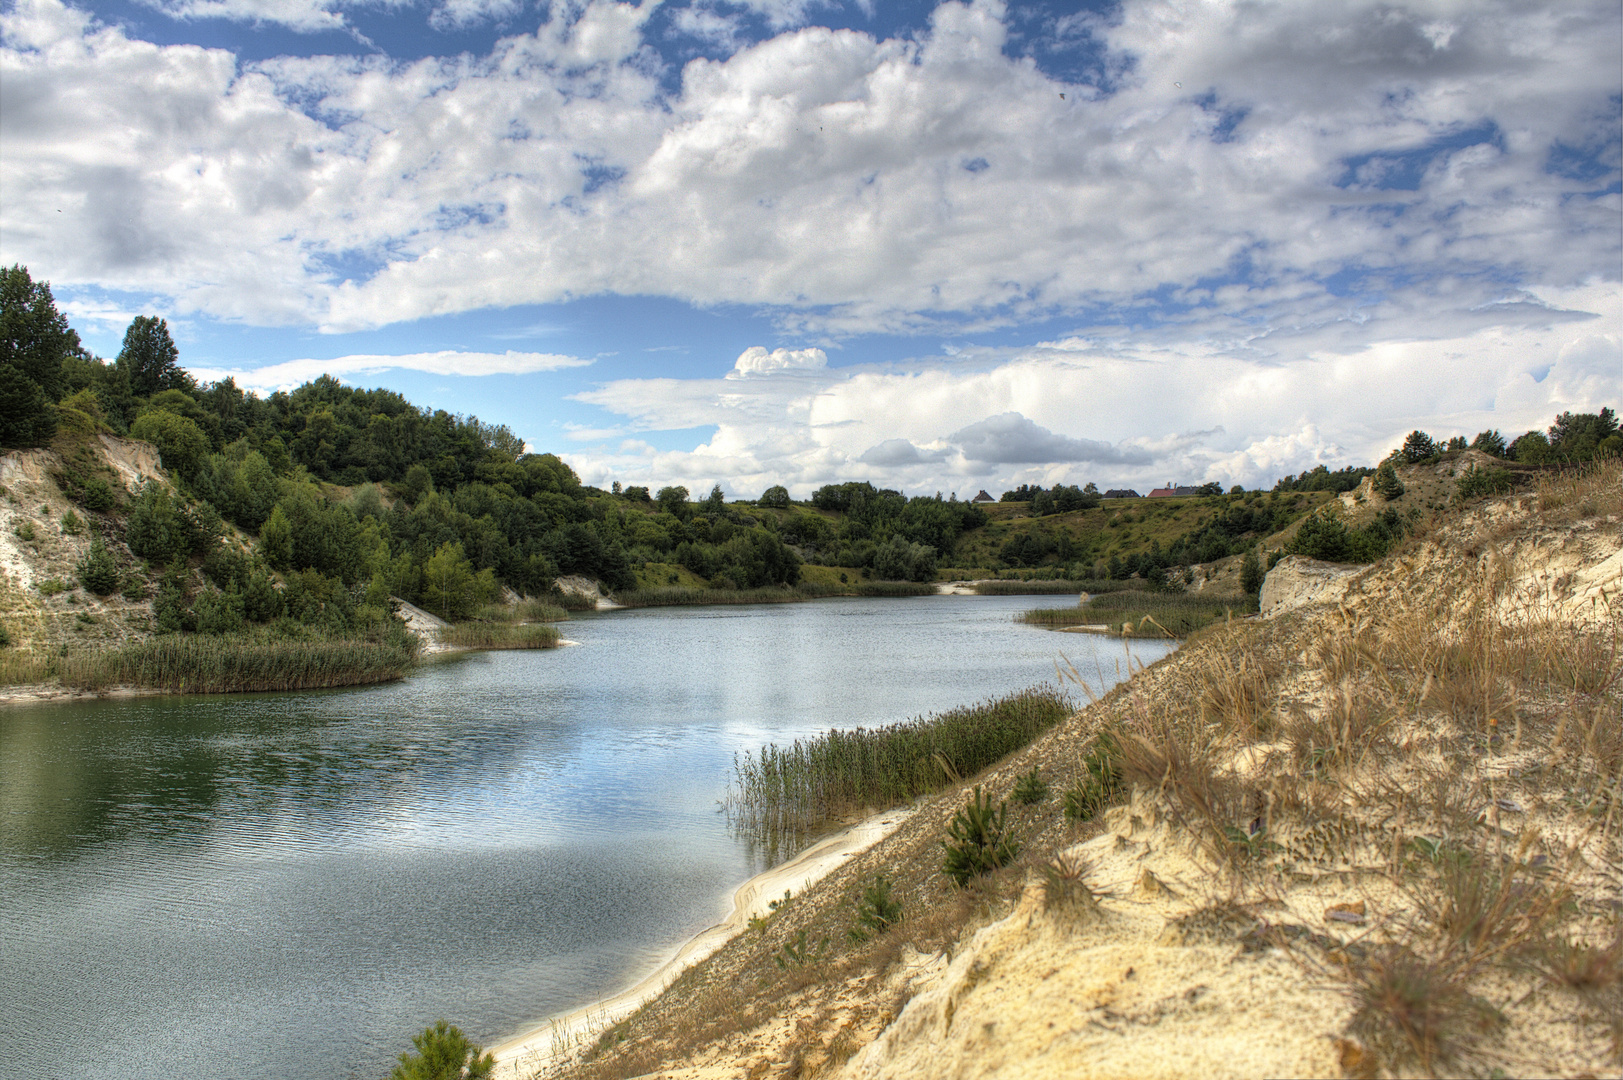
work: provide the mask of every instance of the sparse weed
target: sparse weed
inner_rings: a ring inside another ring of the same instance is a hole
[[[1069,820],[1078,822],[1091,820],[1116,797],[1122,786],[1122,776],[1120,768],[1120,748],[1114,736],[1107,732],[1097,737],[1082,761],[1082,772],[1073,786],[1064,794],[1064,815]]]
[[[1050,912],[1063,911],[1093,914],[1101,911],[1098,894],[1090,886],[1087,879],[1093,868],[1083,858],[1063,855],[1041,866],[1044,910]]]
[[[808,929],[802,928],[788,941],[783,944],[774,955],[774,961],[780,971],[791,971],[817,964],[827,957],[831,942],[827,936],[815,941],[810,940]]]
[[[1380,1059],[1393,1069],[1415,1066],[1433,1076],[1440,1070],[1453,1073],[1485,1064],[1482,1037],[1501,1027],[1505,1019],[1491,1004],[1471,992],[1469,984],[1470,967],[1455,956],[1433,959],[1418,954],[1401,941],[1368,948],[1361,959],[1354,956],[1346,971],[1347,989],[1354,1009],[1348,1030],[1376,1052]]]

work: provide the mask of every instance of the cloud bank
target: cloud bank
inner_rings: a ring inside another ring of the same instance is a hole
[[[452,351],[389,355],[350,355],[327,359],[298,359],[247,369],[189,367],[190,374],[202,381],[217,381],[230,377],[242,388],[265,392],[290,389],[324,375],[346,380],[361,376],[378,376],[393,370],[408,370],[440,375],[471,376],[498,375],[522,375],[590,365],[591,361],[569,356],[510,351],[500,354]]]

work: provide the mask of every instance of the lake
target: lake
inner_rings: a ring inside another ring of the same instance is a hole
[[[650,609],[581,616],[561,627],[580,646],[544,652],[476,654],[427,665],[395,685],[313,693],[147,698],[0,708],[0,1076],[133,1079],[197,1076],[336,1078],[385,1076],[414,1033],[443,1016],[488,1046],[637,979],[676,944],[726,915],[732,889],[765,866],[718,812],[735,753],[837,727],[875,726],[1053,681],[1061,650],[1087,676],[1110,684],[1126,672],[1122,641],[1015,625],[1016,613],[1063,597],[938,597],[835,600],[772,606]],[[1170,643],[1133,642],[1134,664],[1155,662]]]

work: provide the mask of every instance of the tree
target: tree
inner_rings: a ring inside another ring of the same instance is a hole
[[[1393,462],[1389,460],[1382,463],[1378,468],[1372,483],[1374,491],[1389,501],[1400,497],[1404,492],[1405,488],[1397,476]]]
[[[689,494],[688,489],[682,486],[667,486],[659,489],[655,497],[663,512],[671,514],[679,519],[684,520],[691,515],[691,509],[688,505],[687,501]]]
[[[1545,463],[1551,456],[1551,448],[1548,438],[1541,432],[1535,430],[1528,432],[1515,440],[1507,449],[1508,456],[1519,462],[1536,465]]]
[[[713,486],[709,494],[702,504],[701,509],[706,516],[715,517],[725,512],[725,494],[718,484]]]
[[[145,412],[137,418],[130,431],[133,438],[152,443],[158,448],[164,466],[189,480],[194,477],[205,462],[210,450],[208,437],[191,419],[166,410],[159,409]]]
[[[1502,435],[1495,428],[1479,433],[1472,442],[1470,447],[1500,458],[1506,456],[1506,443]]]
[[[1406,462],[1413,464],[1424,462],[1436,456],[1439,452],[1437,444],[1427,433],[1415,429],[1406,438],[1400,452]]]
[[[455,541],[446,541],[424,565],[423,582],[425,605],[443,617],[450,619],[465,615],[472,609],[475,598],[475,575],[460,543]]]
[[[293,552],[293,542],[291,522],[280,504],[274,506],[259,532],[259,552],[270,566],[277,569],[287,569],[291,564]]]
[[[46,444],[57,430],[54,403],[64,392],[63,361],[81,350],[78,338],[56,306],[47,282],[34,282],[25,268],[17,264],[0,272],[0,446],[30,446]]]
[[[450,1026],[443,1019],[413,1038],[418,1053],[405,1052],[400,1055],[400,1063],[391,1073],[391,1080],[485,1080],[493,1075],[495,1064],[493,1055],[484,1053],[455,1026]]]
[[[765,490],[757,501],[759,506],[764,508],[785,509],[789,506],[790,497],[786,488],[781,485],[774,485]]]
[[[195,386],[195,381],[178,366],[178,351],[171,337],[164,319],[138,315],[127,329],[116,363],[128,373],[133,392],[140,396],[149,396],[162,390],[173,389],[190,392]]]
[[[1258,594],[1263,580],[1263,571],[1255,549],[1251,548],[1246,551],[1241,564],[1241,580],[1242,590],[1248,594]]]
[[[87,591],[100,596],[106,596],[117,589],[119,581],[117,566],[99,537],[94,537],[85,558],[78,564],[77,573],[80,582]]]

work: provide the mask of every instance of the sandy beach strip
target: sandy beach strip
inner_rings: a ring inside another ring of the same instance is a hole
[[[497,1060],[496,1076],[502,1080],[531,1076],[548,1066],[558,1053],[579,1047],[662,992],[682,971],[706,958],[747,927],[751,917],[767,914],[769,902],[782,896],[785,889],[798,893],[839,866],[843,860],[868,848],[896,829],[912,811],[904,807],[868,818],[822,840],[785,863],[753,877],[734,890],[731,915],[682,944],[652,972],[624,991],[549,1019],[518,1036],[489,1048]]]

